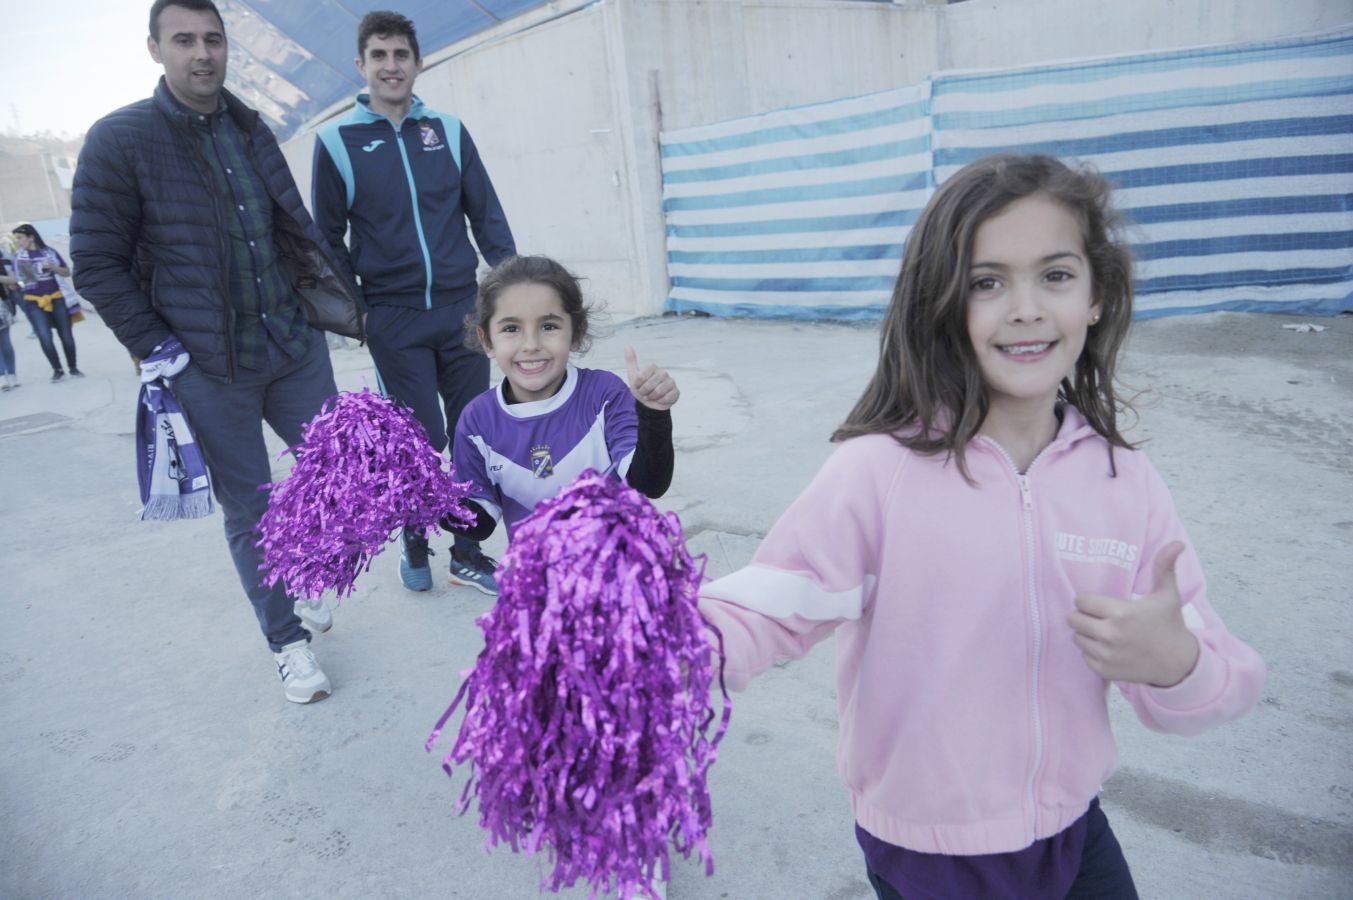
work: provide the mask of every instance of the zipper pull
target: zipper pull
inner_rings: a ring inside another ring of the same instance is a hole
[[[1027,511],[1032,509],[1032,498],[1027,474],[1019,474],[1018,479],[1021,491],[1023,509]]]

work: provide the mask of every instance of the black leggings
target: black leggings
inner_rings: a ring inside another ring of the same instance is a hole
[[[1139,900],[1129,867],[1110,825],[1098,802],[1093,802],[1088,813],[1088,825],[1080,869],[1065,900]],[[901,894],[870,869],[867,874],[879,900],[906,900]]]

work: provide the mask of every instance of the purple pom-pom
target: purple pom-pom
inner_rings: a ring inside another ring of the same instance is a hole
[[[428,441],[425,430],[410,411],[365,388],[332,397],[304,429],[302,444],[290,449],[298,458],[290,474],[283,482],[261,486],[270,491],[268,508],[258,525],[264,583],[270,586],[281,580],[291,596],[313,598],[334,589],[340,598],[351,593],[356,579],[403,525],[435,529],[444,516],[469,524],[475,520],[463,503],[469,486],[454,480],[454,468],[444,470],[442,457]]]
[[[487,642],[475,666],[426,744],[429,751],[463,699],[466,717],[442,767],[469,762],[472,769],[458,805],[463,814],[477,793],[481,826],[489,832],[488,846],[506,841],[514,850],[548,851],[555,867],[541,885],[555,891],[581,880],[620,897],[652,896],[654,880],[670,880],[669,843],[687,858],[693,851],[714,871],[706,834],[713,820],[706,778],[732,711],[725,691],[718,727],[710,693],[715,671],[710,627],[697,612],[697,593],[703,571],[686,549],[677,516],[658,512],[646,498],[615,479],[589,471],[517,526],[500,570],[498,603],[477,620]]]

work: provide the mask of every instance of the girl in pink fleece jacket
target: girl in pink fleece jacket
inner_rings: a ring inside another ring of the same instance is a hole
[[[881,898],[1136,898],[1130,872],[1096,797],[1117,762],[1107,709],[1107,683],[1114,682],[1149,729],[1190,735],[1245,714],[1261,696],[1265,666],[1254,651],[1230,634],[1209,603],[1201,566],[1158,472],[1118,430],[1114,371],[1132,314],[1131,261],[1103,178],[1044,156],[993,156],[970,164],[939,187],[912,232],[883,328],[878,370],[834,439],[839,445],[814,480],[771,530],[749,566],[701,589],[701,612],[723,633],[728,681],[737,688],[778,661],[799,657],[834,630],[838,635],[839,772],[848,787],[871,883]]]

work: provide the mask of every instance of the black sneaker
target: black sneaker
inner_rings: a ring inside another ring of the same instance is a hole
[[[69,374],[73,377],[81,378],[85,377],[85,374],[77,368],[72,367]]]
[[[54,383],[64,379],[65,375],[64,371],[60,370],[54,370],[54,371],[49,381]]]
[[[428,558],[434,552],[430,550],[426,536],[407,526],[402,532],[402,552],[400,564],[400,576],[402,584],[408,589],[421,592],[430,590],[432,586],[432,576]]]
[[[451,584],[472,587],[490,596],[498,596],[498,587],[495,577],[497,561],[483,553],[477,546],[460,556],[453,547],[449,566]]]

